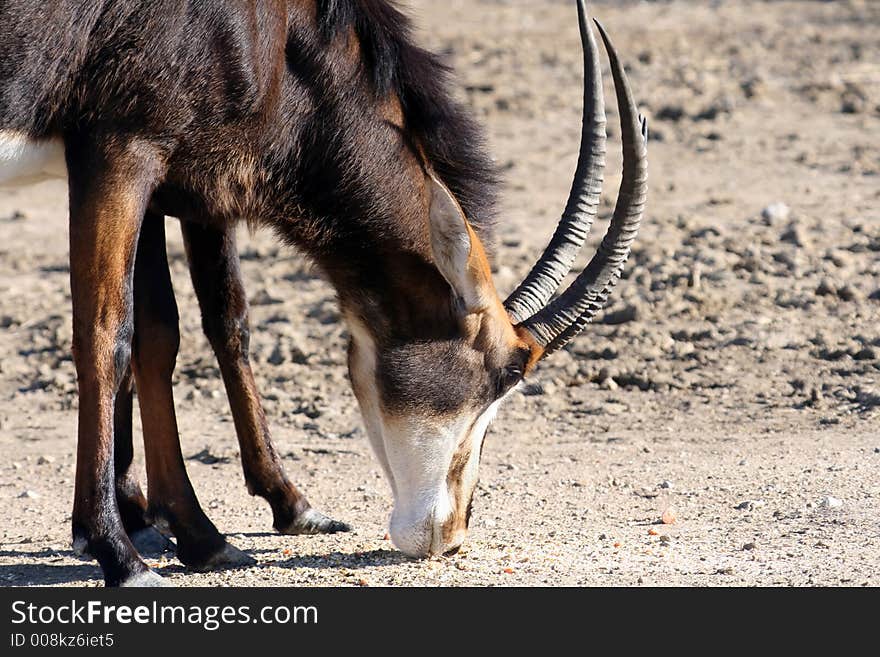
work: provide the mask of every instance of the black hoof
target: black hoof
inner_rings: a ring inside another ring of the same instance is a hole
[[[298,516],[294,521],[284,528],[277,528],[281,534],[294,535],[331,534],[339,532],[346,532],[351,531],[351,526],[345,523],[334,520],[315,510],[310,508]]]
[[[174,585],[168,580],[162,577],[152,570],[146,570],[133,575],[124,580],[119,583],[119,587],[173,587]]]
[[[224,543],[223,547],[205,560],[196,564],[187,564],[187,568],[195,572],[206,572],[210,571],[250,567],[256,565],[256,560],[244,552],[233,546],[228,543]]]
[[[153,527],[148,526],[130,534],[129,537],[133,545],[142,556],[153,558],[157,558],[175,551],[175,544],[163,534]]]

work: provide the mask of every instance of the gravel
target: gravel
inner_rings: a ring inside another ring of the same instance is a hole
[[[880,547],[864,538],[875,535],[880,512],[874,452],[880,432],[880,216],[877,212],[880,89],[865,73],[868,62],[880,61],[880,2],[717,2],[591,4],[613,36],[655,138],[650,145],[651,190],[643,227],[608,309],[579,339],[544,362],[529,383],[505,402],[487,440],[469,539],[457,557],[418,562],[404,558],[385,537],[392,496],[366,439],[346,374],[346,339],[333,292],[298,254],[265,231],[238,234],[251,314],[252,361],[276,447],[289,474],[315,507],[355,526],[354,533],[330,536],[279,536],[271,531],[271,511],[243,485],[233,423],[186,269],[178,226],[168,220],[170,259],[181,319],[181,348],[173,383],[184,456],[194,486],[209,517],[260,565],[226,573],[186,574],[173,559],[158,562],[157,568],[177,585],[424,585],[688,585],[880,585]],[[71,358],[66,188],[61,182],[0,193],[0,445],[0,490],[7,516],[0,530],[0,584],[95,585],[98,569],[69,552],[69,516],[75,476],[76,378]],[[491,150],[504,171],[496,283],[503,298],[550,238],[575,165],[580,108],[578,35],[570,2],[432,2],[412,0],[423,43],[447,54],[458,72],[463,98],[487,126]],[[620,179],[619,130],[609,86],[609,164],[600,215],[588,239],[591,250],[602,237]],[[674,525],[654,524],[670,506],[679,510]],[[135,416],[137,467],[143,476],[139,417]],[[843,506],[820,505],[831,493]],[[36,488],[43,496],[15,498]]]

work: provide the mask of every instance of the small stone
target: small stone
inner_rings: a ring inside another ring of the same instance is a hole
[[[701,282],[702,270],[701,266],[699,262],[695,262],[692,268],[689,273],[688,284],[689,287],[698,290],[702,288]]]
[[[659,535],[659,541],[664,544],[666,544],[670,543],[672,539],[669,535]]]
[[[868,106],[864,97],[853,93],[846,93],[841,100],[841,112],[847,114],[858,114],[866,111]]]
[[[818,296],[830,296],[836,294],[836,289],[827,279],[823,279],[816,288],[815,293]]]
[[[877,360],[877,354],[876,350],[871,347],[867,346],[857,352],[853,354],[853,359],[858,360]]]
[[[782,202],[776,202],[767,206],[762,210],[761,215],[767,225],[787,220],[790,213],[790,209],[789,206]]]
[[[290,352],[291,361],[296,364],[300,364],[300,365],[308,363],[308,354],[295,345],[291,347]]]
[[[283,300],[275,296],[267,289],[261,289],[255,294],[250,303],[254,306],[260,306],[281,304]]]
[[[675,510],[671,508],[664,510],[661,516],[661,522],[667,525],[674,524],[677,520],[677,516]]]
[[[681,120],[685,117],[686,113],[683,107],[679,105],[665,105],[657,110],[654,117],[658,120],[663,121],[677,122]]]
[[[38,458],[37,463],[39,465],[44,465],[51,464],[55,461],[54,457],[46,455],[42,455]]]
[[[852,301],[858,298],[859,295],[857,290],[850,285],[844,285],[837,290],[837,296],[843,301]]]
[[[839,508],[843,506],[843,500],[830,496],[826,496],[820,500],[819,507],[832,509],[833,508]]]
[[[668,480],[663,480],[659,485],[660,488],[666,489],[670,489],[674,488],[674,486],[672,482]]]
[[[18,497],[21,499],[39,499],[41,496],[37,492],[30,490],[24,490]]]
[[[619,387],[613,378],[609,376],[601,381],[600,386],[601,389],[606,390],[613,391],[618,389]]]
[[[803,231],[798,224],[793,223],[780,235],[780,240],[794,245],[800,248],[806,247],[808,241]]]
[[[601,319],[601,323],[609,325],[615,325],[638,321],[641,313],[639,307],[635,305],[629,305],[620,310],[606,313]]]
[[[286,359],[280,344],[276,344],[276,345],[267,360],[268,363],[274,365],[280,365],[284,363]]]
[[[731,567],[722,567],[724,568],[719,568],[715,571],[716,573],[717,574],[730,575],[734,574],[734,569]]]
[[[766,502],[763,500],[746,500],[733,507],[737,510],[753,511],[766,505]]]
[[[757,546],[755,542],[748,542],[743,545],[742,548],[743,551],[750,551],[754,550],[758,547]]]

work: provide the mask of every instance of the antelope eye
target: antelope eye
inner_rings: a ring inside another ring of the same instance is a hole
[[[519,365],[511,365],[501,369],[499,372],[498,381],[498,392],[499,396],[505,393],[522,380],[523,376],[523,368]]]

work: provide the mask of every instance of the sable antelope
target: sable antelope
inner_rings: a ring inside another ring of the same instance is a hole
[[[160,585],[164,580],[144,564],[129,537],[150,523],[164,523],[177,538],[179,560],[194,570],[250,563],[251,559],[227,543],[199,506],[181,457],[170,382],[179,343],[177,311],[166,259],[163,216],[179,217],[206,333],[216,355],[232,409],[247,486],[271,504],[275,528],[282,533],[336,532],[348,528],[316,511],[285,475],[271,441],[248,358],[248,317],[233,231],[236,220],[267,227],[311,258],[334,285],[350,334],[349,373],[369,437],[394,494],[389,533],[398,549],[416,557],[456,551],[465,537],[485,433],[502,399],[545,357],[575,337],[603,305],[619,277],[639,225],[646,194],[646,133],[617,54],[601,26],[619,103],[624,159],[623,181],[609,230],[589,265],[564,292],[552,300],[597,215],[604,164],[605,118],[597,47],[582,0],[577,2],[585,65],[582,144],[572,189],[558,228],[538,263],[504,303],[494,288],[485,244],[491,243],[495,172],[483,150],[481,132],[448,92],[447,70],[434,56],[412,44],[409,22],[386,0],[80,0],[61,4],[7,0],[0,5],[0,183],[57,174],[68,176],[73,348],[79,391],[78,451],[72,525],[74,546],[98,559],[108,585]],[[132,473],[132,387],[136,388],[143,420],[148,498]]]

